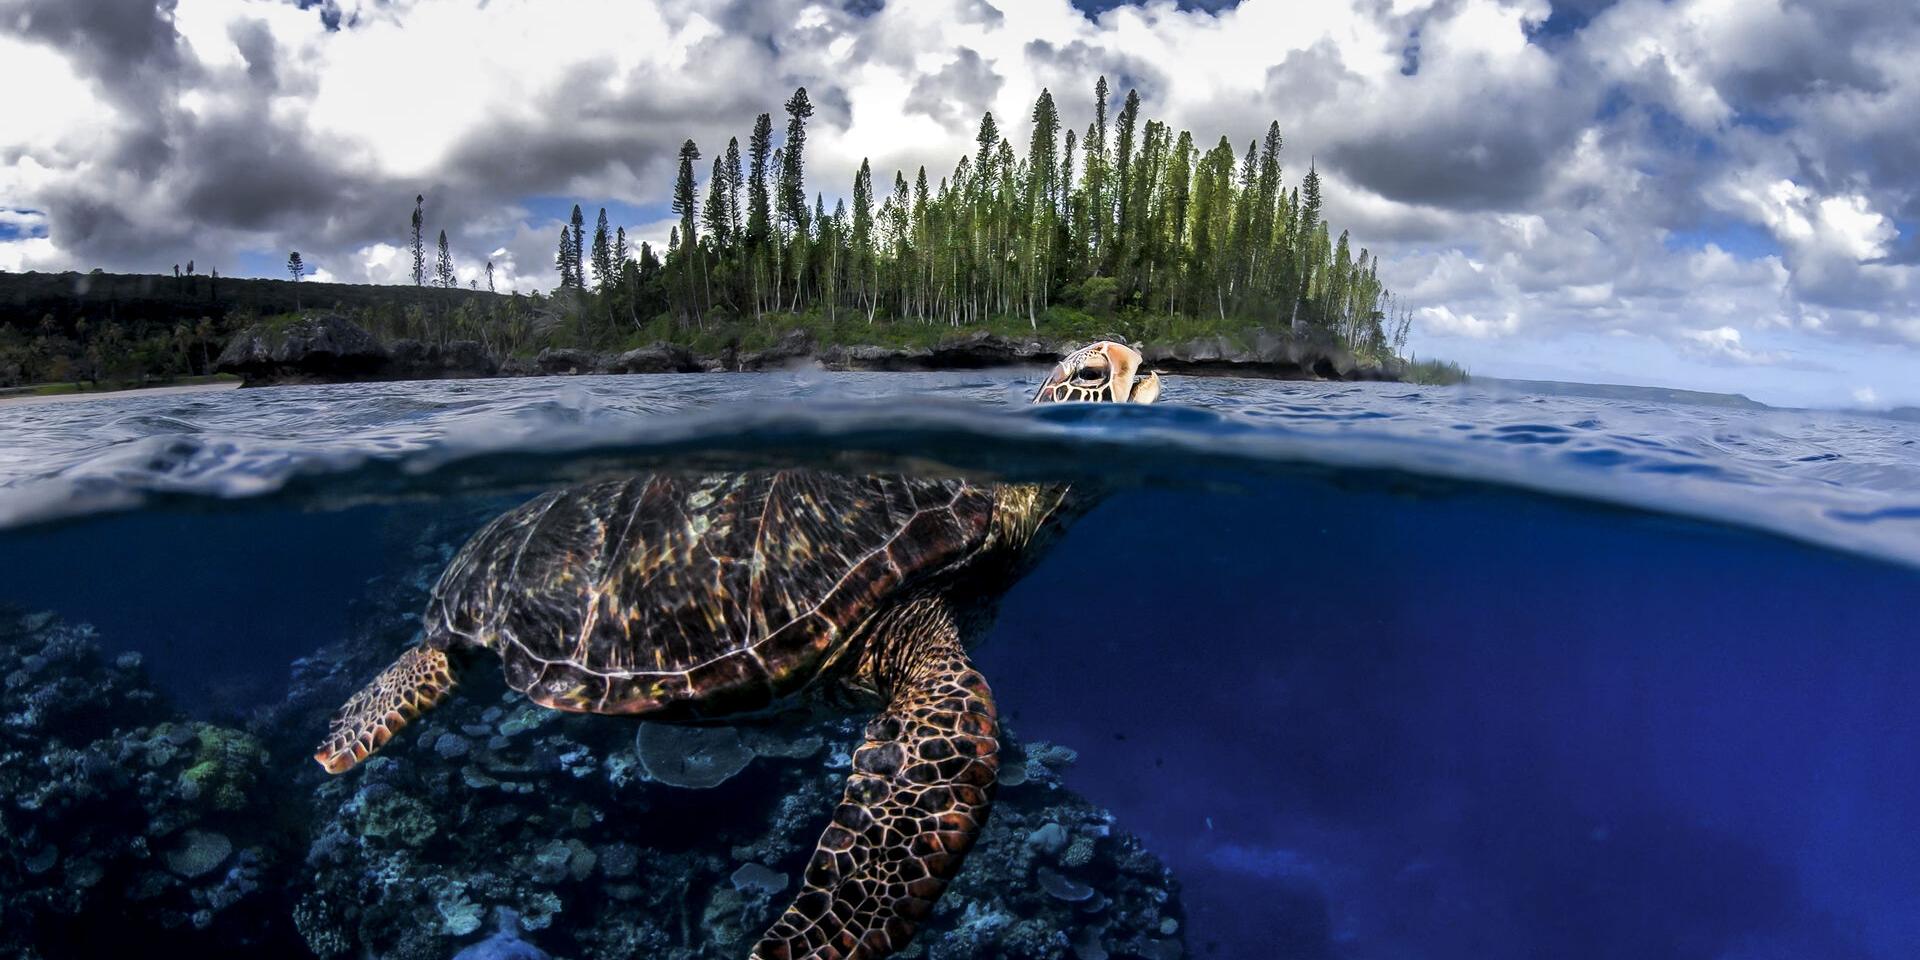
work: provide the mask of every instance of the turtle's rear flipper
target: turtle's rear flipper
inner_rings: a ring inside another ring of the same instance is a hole
[[[374,753],[410,721],[442,699],[455,683],[454,668],[445,651],[415,646],[360,691],[352,696],[332,719],[328,735],[313,756],[330,774],[341,774]]]
[[[871,643],[875,682],[889,698],[888,707],[869,724],[842,799],[805,872],[800,893],[755,948],[754,960],[879,960],[904,947],[953,876],[984,825],[995,782],[998,727],[990,690],[967,658],[949,614],[937,600],[925,599],[894,610],[875,631]]]

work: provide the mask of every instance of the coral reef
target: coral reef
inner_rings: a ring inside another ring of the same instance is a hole
[[[533,706],[484,669],[351,775],[329,778],[307,756],[328,712],[414,638],[425,592],[466,518],[427,527],[397,559],[402,569],[355,602],[355,634],[294,665],[290,695],[257,711],[245,730],[184,719],[146,686],[137,657],[105,658],[89,632],[49,616],[0,614],[0,675],[7,685],[0,743],[0,956],[83,957],[131,947],[202,957],[262,955],[399,960],[741,958],[786,900],[839,794],[864,717],[797,714],[742,727],[691,728],[558,713]],[[905,956],[939,959],[1185,956],[1177,886],[1161,864],[1060,780],[1073,751],[1007,736],[1002,785],[990,824],[964,870]]]
[[[860,717],[802,717],[750,729],[747,736],[656,736],[615,719],[554,714],[528,728],[519,694],[471,691],[419,720],[417,735],[364,764],[360,774],[318,784],[317,831],[306,864],[333,922],[309,948],[321,956],[343,956],[332,927],[384,958],[443,957],[474,944],[482,913],[504,906],[518,917],[514,937],[558,957],[739,958],[783,904],[841,788]],[[1067,958],[1104,950],[1112,956],[1180,956],[1178,892],[1164,868],[1098,810],[1060,786],[1060,770],[1072,751],[1009,740],[1008,758],[1025,776],[1001,792],[988,830],[930,925],[906,955],[934,958]],[[732,776],[699,776],[700,787],[678,777],[714,748],[725,751]],[[669,743],[695,754],[692,763],[672,763]],[[446,750],[447,737],[460,739],[465,749]],[[664,769],[676,778],[663,783],[653,772]]]
[[[106,661],[88,628],[65,625],[49,614],[0,615],[0,674],[6,678],[5,716],[0,719],[0,905],[0,947],[28,957],[90,957],[135,942],[164,953],[166,946],[192,944],[202,955],[245,954],[282,944],[262,882],[281,857],[272,842],[273,812],[249,791],[266,774],[266,754],[247,734],[203,723],[164,722],[160,700],[146,684],[137,654]]]

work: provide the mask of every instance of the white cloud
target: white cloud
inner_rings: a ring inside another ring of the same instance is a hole
[[[80,162],[103,142],[92,122],[112,115],[89,84],[59,52],[44,45],[27,42],[0,31],[0,90],[9,91],[6,121],[0,125],[0,159],[7,159],[30,146],[33,154],[63,164]],[[0,196],[12,196],[12,190],[25,185],[5,178],[9,164],[0,166]]]
[[[1459,336],[1480,339],[1508,336],[1520,331],[1520,323],[1517,314],[1509,313],[1496,321],[1484,321],[1471,314],[1458,315],[1445,305],[1421,308],[1415,312],[1415,321],[1423,326],[1424,332],[1441,336]]]
[[[1773,364],[1783,359],[1779,354],[1752,350],[1744,345],[1741,332],[1730,325],[1707,329],[1681,329],[1676,332],[1683,344],[1712,360],[1749,365]]]
[[[1730,205],[1768,227],[1780,243],[1819,256],[1845,257],[1862,263],[1882,257],[1899,233],[1890,219],[1872,210],[1869,199],[1856,193],[1820,197],[1811,189],[1787,178],[1760,185],[1727,184]]]
[[[1819,232],[1840,252],[1850,256],[1857,261],[1864,262],[1886,256],[1888,244],[1899,235],[1890,219],[1872,210],[1866,197],[1857,195],[1827,197],[1819,202],[1818,211]]]
[[[65,269],[69,264],[67,257],[46,237],[32,237],[0,241],[0,271],[23,272],[38,270],[45,271]]]
[[[354,256],[359,269],[358,282],[393,284],[412,282],[412,263],[410,253],[396,246],[384,242],[361,247]]]

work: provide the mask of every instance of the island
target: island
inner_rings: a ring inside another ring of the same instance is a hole
[[[768,369],[799,364],[850,370],[926,370],[1054,362],[1069,345],[1102,338],[1132,342],[1162,371],[1315,379],[1458,382],[1465,372],[1448,363],[1412,363],[1404,354],[1413,313],[1380,282],[1378,257],[1324,219],[1322,180],[1313,166],[1289,186],[1278,122],[1240,151],[1224,136],[1211,145],[1141,114],[1137,91],[1109,123],[1105,77],[1094,85],[1093,116],[1082,134],[1064,123],[1048,90],[1034,102],[1025,149],[1017,149],[990,112],[980,118],[975,150],[933,179],[924,167],[879,181],[863,161],[846,196],[829,207],[805,182],[808,93],[801,87],[784,103],[785,133],[776,146],[773,114],[759,114],[743,148],[737,136],[715,153],[704,183],[697,175],[702,152],[692,139],[680,145],[671,208],[678,218],[663,247],[633,242],[600,211],[591,230],[579,204],[557,234],[552,290],[496,292],[493,263],[459,277],[443,228],[430,251],[427,197],[417,195],[407,216],[412,285],[311,283],[299,252],[287,256],[289,279],[232,278],[175,267],[174,274],[0,274],[0,388],[34,384],[139,384],[228,372],[249,384],[577,373],[649,373]]]

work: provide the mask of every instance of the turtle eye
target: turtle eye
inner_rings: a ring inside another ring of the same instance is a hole
[[[1097,382],[1105,378],[1105,371],[1089,366],[1082,366],[1074,375],[1075,380],[1082,383],[1090,383]]]

